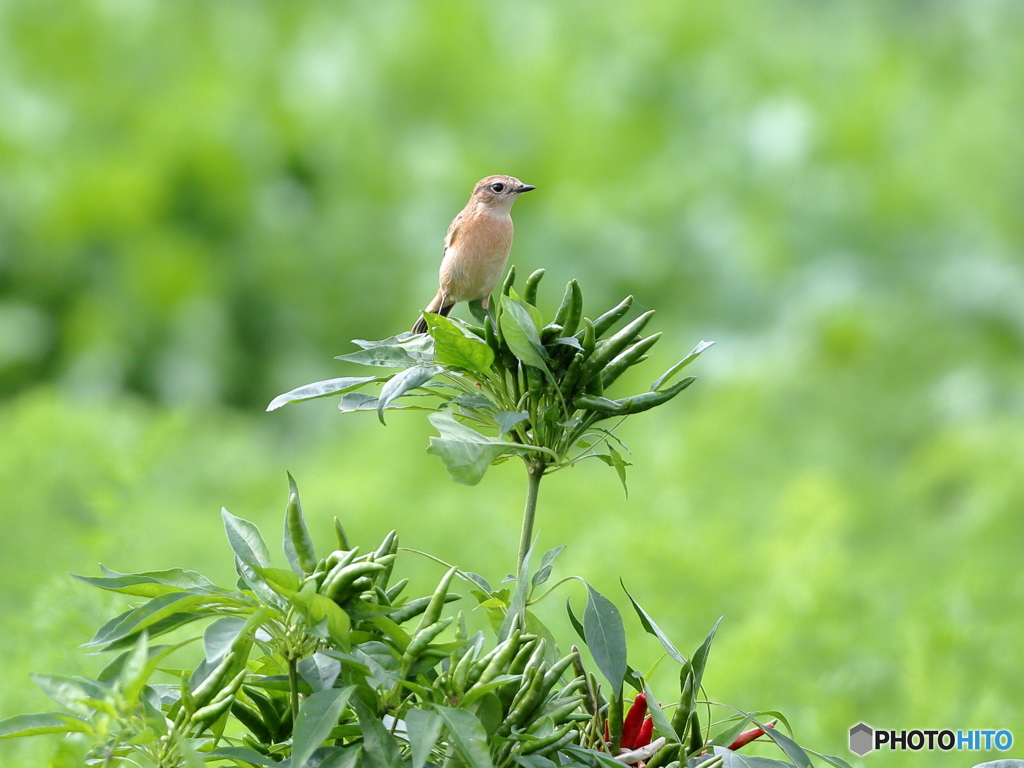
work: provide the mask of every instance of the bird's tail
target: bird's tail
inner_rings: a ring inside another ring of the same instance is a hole
[[[448,316],[451,312],[454,306],[454,302],[445,304],[440,290],[424,310],[424,313],[435,313],[444,316]],[[427,325],[422,313],[412,328],[412,333],[418,334],[427,332]]]

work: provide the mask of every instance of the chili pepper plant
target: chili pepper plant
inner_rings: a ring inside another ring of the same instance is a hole
[[[438,432],[427,449],[441,459],[454,481],[476,485],[490,465],[518,457],[526,468],[527,494],[514,586],[493,586],[485,577],[433,558],[446,569],[432,594],[409,595],[409,580],[401,576],[404,559],[425,554],[402,548],[394,530],[375,546],[354,545],[337,519],[328,544],[313,545],[296,485],[290,474],[282,547],[286,568],[275,564],[257,526],[223,510],[224,525],[238,580],[225,588],[184,569],[77,577],[91,585],[137,598],[129,608],[99,628],[87,647],[114,655],[95,679],[39,675],[34,680],[64,709],[0,721],[0,738],[63,733],[51,766],[129,766],[197,768],[206,764],[290,768],[549,768],[553,766],[658,768],[812,766],[812,754],[828,765],[850,768],[845,761],[800,747],[778,711],[745,712],[707,699],[703,677],[717,624],[692,654],[684,655],[631,595],[625,594],[643,629],[661,641],[665,658],[678,665],[679,690],[652,691],[649,677],[629,664],[623,618],[613,602],[576,576],[546,588],[562,546],[534,556],[533,528],[542,478],[592,457],[611,466],[625,484],[626,459],[615,431],[627,417],[670,402],[695,380],[678,375],[711,344],[702,342],[640,394],[614,398],[613,387],[626,370],[643,362],[662,334],[643,335],[653,311],[627,322],[631,297],[592,320],[584,316],[581,288],[571,281],[555,314],[547,323],[536,302],[543,269],[532,274],[518,295],[511,268],[493,314],[471,306],[479,325],[428,313],[428,333],[357,342],[358,350],[339,359],[371,367],[373,374],[304,385],[273,400],[268,411],[296,401],[339,395],[341,412],[374,411],[382,422],[393,409],[423,409]],[[577,639],[558,641],[532,607],[575,578],[583,583],[588,598],[580,618],[567,598],[566,609]],[[469,634],[461,587],[488,616],[491,633]],[[762,736],[776,744],[784,759],[747,756],[736,751]],[[181,650],[194,643],[202,646],[201,661],[187,669],[176,665]]]

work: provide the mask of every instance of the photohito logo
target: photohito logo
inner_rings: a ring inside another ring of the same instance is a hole
[[[970,751],[995,750],[1004,751],[1010,749],[1013,743],[1013,734],[1008,730],[958,730],[920,729],[895,731],[874,729],[865,723],[859,723],[849,729],[849,750],[859,756],[863,756],[874,750],[880,750],[887,746],[891,750],[936,750],[949,751],[953,750]]]

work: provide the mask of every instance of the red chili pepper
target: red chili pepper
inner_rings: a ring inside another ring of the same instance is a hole
[[[635,749],[638,745],[638,740],[647,710],[646,693],[639,693],[634,700],[623,722],[621,745],[624,749]]]
[[[737,737],[727,748],[733,751],[737,750],[765,734],[762,728],[758,727],[740,733]],[[774,728],[774,723],[767,724],[767,728]]]
[[[651,717],[647,717],[642,724],[638,737],[636,741],[635,748],[640,748],[648,745],[651,743],[653,735],[653,721]]]
[[[609,724],[607,718],[604,723],[604,732],[603,736],[604,738],[604,742],[610,744],[611,738],[610,740]]]

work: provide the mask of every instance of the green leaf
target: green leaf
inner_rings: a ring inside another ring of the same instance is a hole
[[[424,315],[430,335],[434,338],[434,358],[439,363],[488,375],[494,360],[494,353],[487,343],[475,336],[466,334],[456,324],[446,317],[436,314],[428,313]]]
[[[301,587],[301,578],[292,570],[268,567],[266,568],[258,566],[252,569],[260,576],[262,581],[276,593],[286,598],[292,597]]]
[[[725,748],[716,746],[713,750],[713,754],[722,756],[721,768],[794,768],[792,763],[758,756],[744,755],[729,750]]]
[[[128,611],[110,620],[99,629],[94,637],[85,646],[90,647],[107,646],[126,638],[169,617],[208,599],[205,596],[179,592],[162,595],[153,598],[139,607]]]
[[[443,411],[428,415],[429,420],[440,433],[440,437],[431,437],[428,452],[437,456],[443,461],[453,480],[466,485],[476,485],[480,480],[493,460],[514,449],[510,444],[498,438],[486,436],[456,421],[450,412]]]
[[[570,622],[582,642],[586,643],[585,631],[583,625],[576,616],[571,607],[571,596],[567,596],[566,601],[566,607]]]
[[[332,688],[341,671],[341,661],[319,652],[298,662],[298,672],[309,684],[314,691],[319,691]]]
[[[203,634],[204,655],[207,662],[211,665],[215,666],[231,648],[245,625],[246,620],[239,617],[221,617],[207,626]]]
[[[225,509],[222,509],[222,516],[229,544],[236,555],[250,566],[270,567],[271,563],[269,551],[258,529],[253,523],[234,516]]]
[[[626,588],[620,577],[620,584],[626,594],[638,616],[645,631],[654,636],[659,640],[668,654],[672,658],[680,664],[685,664],[686,660],[667,636],[654,621],[651,617],[630,594]]]
[[[377,411],[379,420],[385,424],[384,411],[392,401],[412,390],[418,388],[443,371],[442,367],[434,365],[418,365],[409,368],[397,374],[385,383],[381,390],[377,403]]]
[[[92,729],[89,723],[81,718],[58,712],[19,715],[0,721],[0,739],[24,737],[50,733],[66,733],[77,732],[90,733]]]
[[[526,411],[499,411],[494,413],[493,417],[497,423],[499,436],[507,433],[519,423],[529,418],[529,413]]]
[[[502,310],[499,322],[504,340],[514,355],[525,364],[542,369],[546,367],[546,352],[542,344],[537,326],[527,309],[520,303],[508,297],[502,297]]]
[[[442,718],[435,712],[414,708],[408,711],[405,716],[406,729],[411,750],[411,768],[424,768],[439,737],[443,723]]]
[[[821,753],[808,749],[806,751],[820,758],[836,768],[853,768],[850,764],[844,760],[835,756],[834,756]],[[975,768],[985,768],[986,763],[979,766],[975,766]],[[991,768],[999,768],[997,760],[996,764],[991,766]]]
[[[754,721],[764,731],[766,736],[774,742],[798,768],[813,768],[813,765],[806,751],[801,747],[790,737],[776,728],[767,728],[761,723]]]
[[[439,705],[435,705],[461,757],[473,768],[493,768],[493,764],[490,758],[487,743],[487,736],[483,726],[478,718],[472,713],[464,709],[455,709]]]
[[[142,597],[152,597],[176,591],[192,591],[202,593],[210,593],[219,591],[217,587],[205,577],[195,572],[176,568],[162,571],[123,574],[106,568],[101,564],[105,577],[88,577],[72,574],[73,577],[85,583],[110,591]]]
[[[146,671],[148,656],[148,633],[143,630],[140,635],[134,647],[126,657],[119,674],[119,686],[129,704],[134,705],[148,677]]]
[[[352,705],[357,715],[363,738],[362,768],[404,768],[404,762],[401,758],[398,744],[379,719],[367,706],[358,695],[352,698]]]
[[[346,688],[321,690],[305,698],[300,705],[294,727],[292,753],[290,768],[305,768],[309,758],[328,736],[338,721],[340,715],[356,687],[350,686]]]
[[[611,685],[611,691],[618,691],[622,684],[626,671],[626,641],[624,627],[620,613],[613,603],[595,590],[587,582],[588,600],[584,613],[583,624],[587,645],[598,667]]]
[[[669,720],[662,709],[655,695],[654,695],[646,681],[643,681],[643,685],[649,712],[656,732],[659,736],[663,736],[668,740],[672,742],[678,742],[678,737]]]
[[[316,582],[310,581],[300,591],[289,599],[303,614],[312,628],[326,619],[327,630],[330,636],[343,650],[348,650],[350,643],[349,635],[351,623],[348,614],[329,598],[316,592]]]
[[[539,569],[534,575],[532,579],[532,585],[536,587],[546,582],[550,576],[553,566],[555,560],[558,556],[566,547],[562,545],[549,550],[543,555]]]
[[[273,768],[279,765],[279,763],[251,749],[242,747],[224,747],[212,751],[206,754],[207,761],[219,759],[228,759],[244,763],[262,768]]]
[[[667,371],[651,386],[651,390],[658,390],[680,371],[692,362],[704,351],[714,344],[714,342],[707,342],[702,340],[687,356],[673,366]]]
[[[70,709],[87,712],[93,709],[86,704],[82,704],[86,700],[101,700],[106,698],[110,691],[109,687],[100,682],[82,678],[76,678],[52,675],[42,675],[32,674],[32,678],[45,694],[59,704]]]
[[[625,494],[628,499],[628,489],[626,481],[626,467],[633,464],[624,460],[619,452],[609,443],[607,445],[608,455],[598,454],[595,457],[614,469],[619,478]]]
[[[382,377],[374,377],[346,377],[320,381],[302,386],[275,397],[267,407],[266,411],[270,412],[278,409],[289,403],[303,401],[330,396],[351,391],[372,382],[379,381]]]
[[[695,693],[700,687],[702,683],[702,678],[713,639],[723,618],[719,619],[703,642],[693,654],[691,666],[694,681],[693,685]]]
[[[415,336],[407,332],[384,340],[376,341],[356,340],[352,342],[362,348],[359,352],[340,356],[335,359],[371,366],[403,368],[426,362],[431,362],[433,358],[433,339],[428,336]]]

